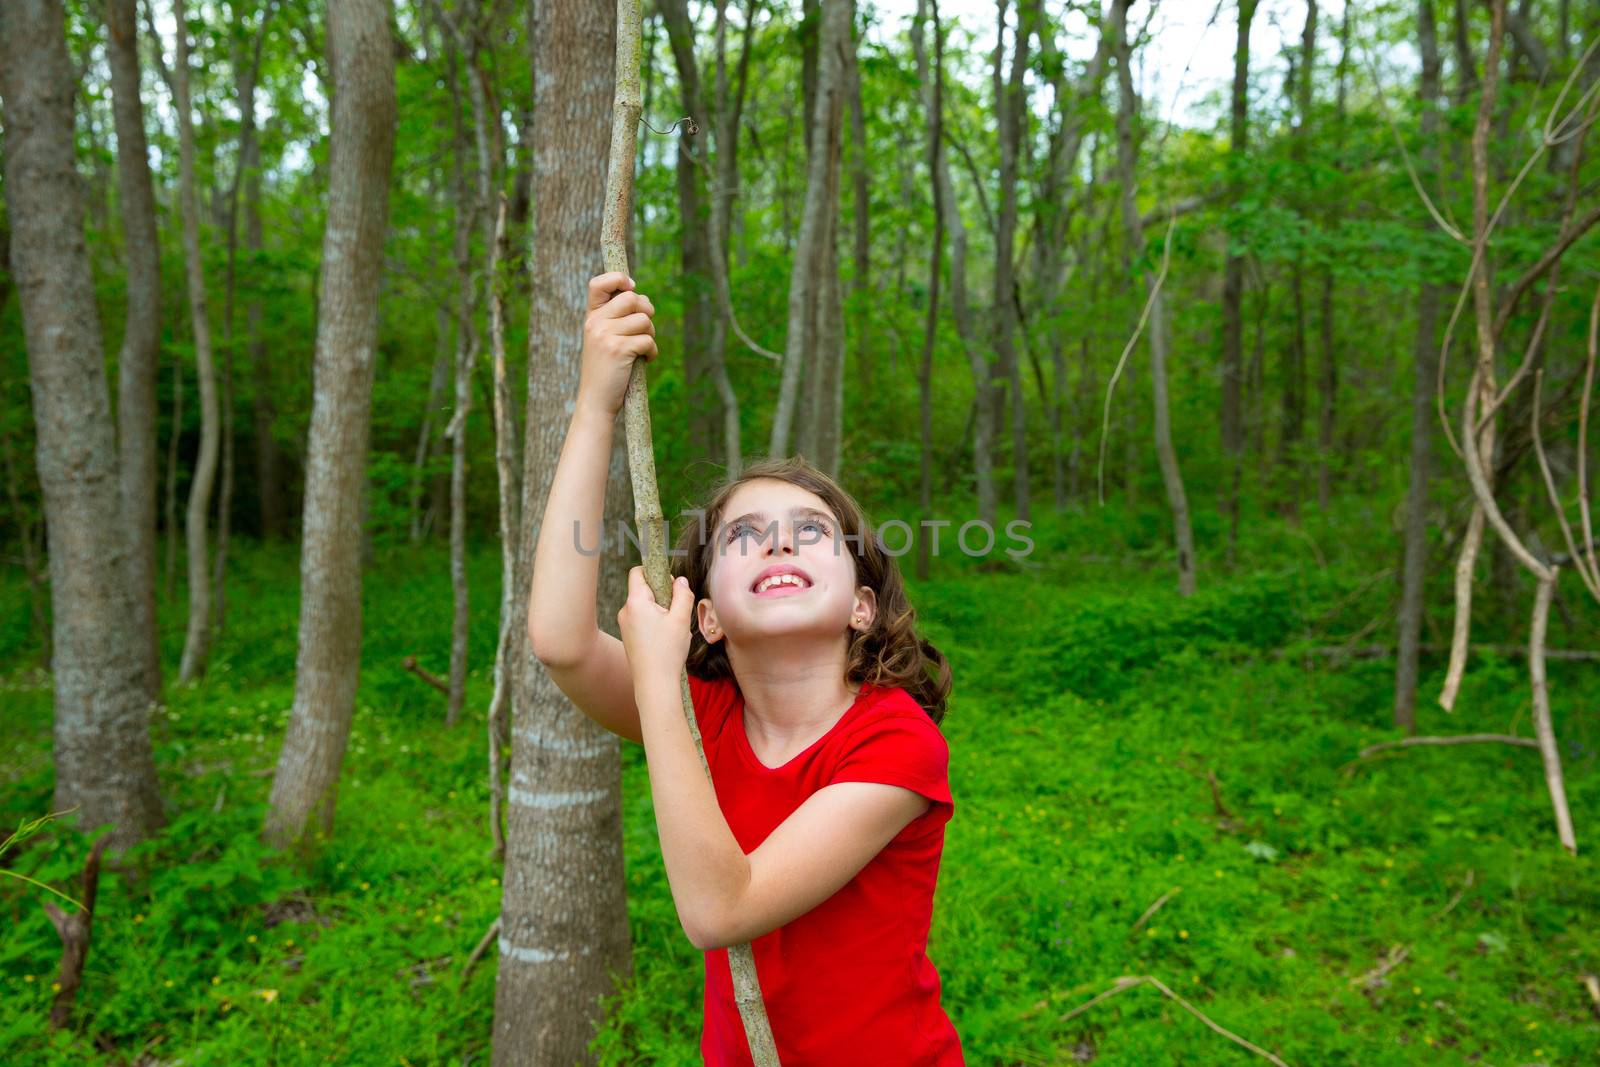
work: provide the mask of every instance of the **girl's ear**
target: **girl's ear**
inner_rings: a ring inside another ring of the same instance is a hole
[[[722,639],[724,635],[716,619],[715,612],[708,598],[701,598],[696,605],[697,628],[708,644],[713,644]]]
[[[855,600],[852,610],[852,628],[864,631],[870,629],[876,615],[876,597],[875,592],[871,587],[863,585],[857,588]]]

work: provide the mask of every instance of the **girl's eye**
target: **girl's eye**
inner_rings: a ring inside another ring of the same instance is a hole
[[[809,527],[818,530],[823,536],[827,536],[829,532],[827,525],[819,520],[812,519],[804,521],[801,525],[801,528]]]
[[[737,539],[751,529],[747,523],[741,522],[736,522],[729,529],[728,541],[731,542]]]

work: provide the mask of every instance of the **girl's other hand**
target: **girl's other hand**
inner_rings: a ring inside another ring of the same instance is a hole
[[[588,284],[588,314],[585,321],[577,402],[614,419],[622,407],[634,360],[640,358],[649,363],[657,354],[653,321],[654,305],[648,298],[634,289],[634,281],[620,272],[609,272],[591,278]]]
[[[686,578],[679,576],[673,581],[671,605],[665,608],[658,604],[645,578],[643,566],[634,566],[629,573],[629,591],[627,600],[618,613],[618,624],[630,670],[636,689],[642,681],[668,679],[674,682],[683,669],[691,644],[690,621],[695,598],[691,593]]]

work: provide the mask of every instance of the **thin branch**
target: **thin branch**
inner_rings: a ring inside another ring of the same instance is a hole
[[[1134,331],[1124,347],[1107,387],[1101,432],[1097,472],[1099,503],[1104,505],[1104,468],[1109,429],[1109,417],[1114,389],[1136,344],[1141,336],[1154,304],[1161,291],[1169,268],[1172,241],[1176,219],[1172,218],[1169,223],[1164,241],[1162,259],[1157,276],[1150,289]]]
[[[1495,743],[1528,748],[1538,748],[1538,742],[1534,738],[1492,733],[1475,733],[1471,734],[1432,736],[1417,736],[1379,743],[1360,749],[1358,759],[1366,759],[1379,752],[1400,748],[1450,746],[1472,744]]]
[[[1182,891],[1182,886],[1174,886],[1159,897],[1150,905],[1131,927],[1127,936],[1131,937],[1162,907],[1174,896]]]
[[[1164,995],[1174,1001],[1218,1034],[1280,1067],[1289,1067],[1281,1058],[1217,1024],[1192,1004],[1174,992],[1158,979],[1150,975],[1119,977],[1111,988],[1099,994],[1089,1001],[1060,1017],[1058,1021],[1065,1022],[1103,1001],[1135,987],[1147,984],[1156,988]]]

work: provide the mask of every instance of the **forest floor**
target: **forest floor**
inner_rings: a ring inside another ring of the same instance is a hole
[[[1353,763],[1362,746],[1389,738],[1394,661],[1309,655],[1386,611],[1394,588],[1330,539],[1286,535],[1260,557],[1290,562],[1203,572],[1197,597],[1179,599],[1154,526],[1151,547],[1105,550],[1098,531],[1043,532],[1030,564],[1006,574],[962,570],[960,557],[910,590],[927,634],[952,660],[956,686],[945,721],[954,798],[928,951],[972,1065],[1265,1063],[1185,1009],[1293,1064],[1586,1064],[1600,1061],[1600,1010],[1581,976],[1600,972],[1600,666],[1553,662],[1551,696],[1581,855],[1559,848],[1536,751],[1495,745],[1414,749]],[[170,688],[152,728],[169,826],[144,849],[147,877],[104,879],[75,1027],[52,1035],[47,1020],[60,948],[35,886],[0,878],[0,1062],[38,1064],[487,1063],[493,1004],[493,951],[459,988],[464,960],[496,916],[500,891],[489,845],[481,715],[488,702],[498,583],[497,550],[474,556],[469,718],[445,730],[442,695],[401,668],[407,654],[445,674],[450,605],[447,557],[441,548],[380,550],[366,581],[363,675],[332,844],[306,869],[264,852],[257,836],[293,690],[298,567],[292,548],[234,548],[226,634],[202,683]],[[677,924],[658,848],[642,749],[623,744],[625,849],[635,966],[593,1044],[603,1064],[697,1064],[702,964]],[[49,680],[38,670],[23,586],[12,571],[0,587],[0,815],[8,827],[49,810],[52,777]],[[1419,698],[1422,733],[1531,732],[1526,670],[1518,657],[1475,656],[1454,716],[1435,707],[1443,658],[1429,657]],[[80,833],[53,825],[5,859],[16,870],[71,892],[88,847]],[[181,590],[162,613],[165,663],[176,665],[183,632]],[[1521,643],[1526,624],[1480,625],[1483,641]],[[1138,985],[1072,1015],[1128,975],[1160,980]],[[1552,620],[1552,645],[1580,644],[1572,626]],[[1387,622],[1361,641],[1389,641]]]

